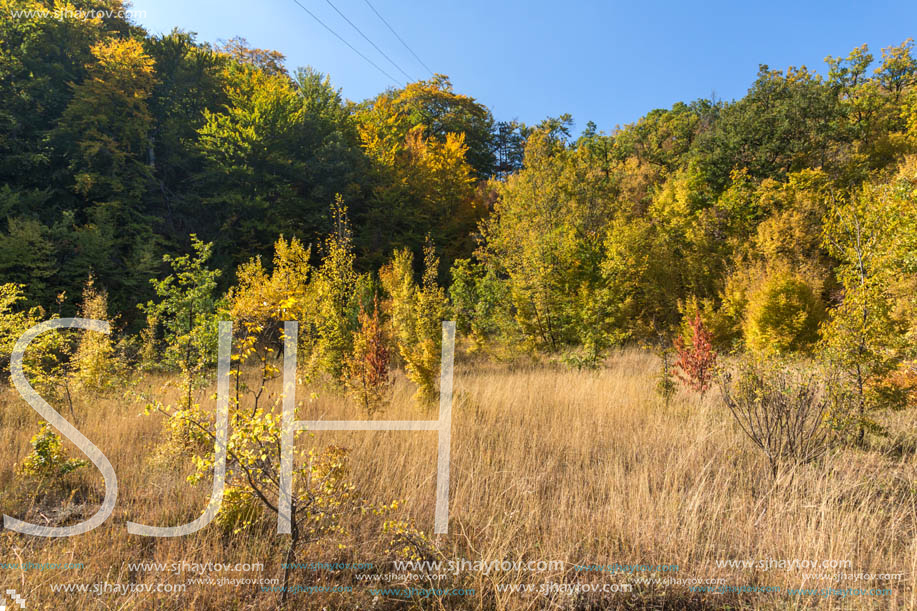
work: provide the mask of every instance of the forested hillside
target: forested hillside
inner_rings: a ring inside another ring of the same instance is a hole
[[[258,254],[266,255],[280,234],[314,243],[331,229],[329,206],[340,193],[354,218],[362,268],[378,267],[397,245],[419,249],[428,233],[449,257],[469,255],[475,245],[470,236],[486,210],[482,181],[507,166],[497,166],[497,135],[508,129],[495,124],[488,109],[469,97],[454,92],[447,77],[419,82],[359,104],[344,101],[325,76],[307,68],[287,70],[279,53],[248,48],[242,39],[213,46],[180,32],[156,38],[123,21],[95,19],[7,18],[11,10],[54,10],[54,3],[3,1],[0,41],[0,278],[28,285],[28,299],[49,309],[63,290],[70,312],[90,269],[109,290],[116,308],[132,318],[134,303],[152,294],[149,279],[162,271],[161,254],[188,250],[190,232],[215,243],[214,260],[229,280],[236,265]],[[112,8],[113,2],[76,2],[73,9]]]
[[[461,333],[493,355],[556,354],[579,364],[595,362],[611,346],[637,342],[668,345],[698,313],[720,349],[742,347],[782,353],[809,352],[829,328],[850,334],[855,311],[877,318],[868,333],[899,337],[914,330],[915,196],[917,131],[917,69],[910,40],[873,53],[864,46],[813,69],[761,67],[744,98],[733,101],[697,100],[651,111],[634,124],[602,130],[590,122],[577,138],[567,115],[532,126],[496,121],[483,102],[455,91],[446,75],[389,90],[362,102],[345,101],[328,77],[308,68],[292,69],[276,51],[249,48],[243,38],[212,45],[182,31],[156,37],[123,20],[34,18],[3,19],[0,36],[0,279],[21,285],[25,304],[63,315],[75,313],[89,273],[110,294],[110,306],[133,331],[146,322],[136,306],[155,296],[152,281],[170,271],[162,256],[189,253],[194,239],[213,244],[209,265],[221,272],[214,281],[221,294],[233,284],[241,265],[259,256],[269,262],[279,237],[308,245],[309,265],[320,265],[325,235],[338,231],[330,208],[338,200],[353,230],[347,237],[355,271],[378,285],[378,270],[402,247],[412,253],[413,274],[420,279],[422,246],[429,242],[440,261],[432,277],[448,290]],[[3,0],[3,11],[54,8],[51,2]],[[118,8],[118,2],[74,3],[77,8]]]
[[[0,514],[1,591],[35,608],[226,609],[883,609],[917,609],[917,426],[917,63],[910,38],[873,51],[863,46],[813,67],[760,67],[741,100],[687,100],[623,126],[576,125],[568,114],[528,125],[500,116],[441,74],[361,101],[345,100],[330,77],[239,39],[206,42],[185,31],[153,36],[132,22],[77,11],[121,11],[121,0],[0,0]]]

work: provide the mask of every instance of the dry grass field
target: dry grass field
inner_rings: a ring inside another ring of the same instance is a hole
[[[867,450],[839,449],[772,482],[765,461],[737,428],[714,390],[702,398],[682,390],[666,408],[653,389],[658,365],[654,356],[634,350],[617,353],[596,373],[541,366],[521,367],[456,364],[449,535],[433,536],[437,440],[434,432],[319,432],[301,442],[323,446],[333,443],[350,449],[350,478],[361,498],[378,503],[402,502],[386,515],[348,515],[348,534],[305,545],[297,562],[374,563],[371,570],[293,570],[292,585],[353,588],[348,592],[291,592],[288,605],[294,609],[739,609],[917,609],[913,577],[917,567],[917,436],[912,413],[895,414],[889,422],[891,436]],[[280,579],[286,537],[276,534],[276,519],[271,514],[253,528],[233,535],[213,524],[194,535],[171,539],[129,536],[126,521],[172,526],[196,518],[205,506],[210,482],[188,485],[189,465],[161,455],[162,418],[142,415],[142,401],[119,395],[76,398],[79,427],[110,459],[119,477],[119,499],[114,513],[104,525],[79,537],[51,540],[5,532],[0,536],[0,563],[83,563],[80,570],[1,570],[0,585],[24,594],[29,609],[275,609],[280,605],[279,593],[262,591],[262,585],[189,584],[190,573],[130,569],[132,563],[263,563],[263,570],[210,574],[213,578]],[[72,523],[93,513],[102,494],[101,477],[92,466],[70,475],[65,486],[37,485],[14,472],[37,428],[37,415],[8,388],[0,397],[0,510],[15,517],[46,524]],[[406,599],[373,593],[358,573],[390,574],[396,555],[381,527],[385,519],[409,520],[428,535],[438,559],[563,561],[565,569],[464,571],[440,579],[409,582],[410,587],[474,589],[474,595],[419,595]],[[361,413],[343,398],[321,389],[299,388],[299,419],[363,419]],[[54,593],[52,585],[97,584],[187,584],[183,592]],[[436,418],[411,405],[411,385],[399,378],[391,407],[377,417],[387,419]],[[797,588],[888,588],[889,595],[791,595],[786,589]],[[781,588],[774,593],[692,593],[690,579],[736,587]],[[576,566],[613,565],[677,565],[677,571],[594,572]],[[163,390],[165,379],[154,375],[137,382],[134,390],[177,401],[177,390]],[[846,568],[766,567],[767,560],[850,561]],[[903,573],[901,580],[829,580],[812,573]],[[567,592],[575,584],[632,584],[629,592]],[[721,566],[728,560],[755,560],[753,568]],[[506,591],[514,584],[535,584],[533,592]],[[202,404],[213,410],[209,390],[199,393]],[[267,389],[276,398],[280,380]]]

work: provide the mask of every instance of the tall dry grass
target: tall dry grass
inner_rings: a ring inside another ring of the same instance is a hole
[[[442,558],[478,560],[561,560],[565,570],[464,572],[434,585],[475,588],[475,596],[436,596],[404,602],[373,596],[351,571],[294,571],[294,584],[353,586],[349,594],[290,594],[290,608],[656,609],[735,608],[917,609],[912,577],[917,567],[917,445],[912,413],[890,418],[892,437],[869,450],[838,449],[816,463],[794,469],[772,483],[766,464],[733,424],[714,391],[703,398],[682,391],[666,409],[653,390],[658,364],[652,355],[629,350],[615,355],[599,372],[573,371],[542,366],[520,367],[456,365],[449,535],[430,537]],[[207,502],[209,482],[193,487],[183,480],[191,469],[179,461],[155,457],[163,436],[159,416],[141,416],[142,404],[126,396],[78,397],[79,428],[110,458],[119,477],[119,504],[104,526],[79,537],[49,540],[5,532],[0,537],[0,562],[83,562],[85,569],[65,571],[0,571],[0,585],[25,593],[30,609],[276,609],[280,595],[260,591],[260,586],[189,586],[183,594],[54,594],[49,586],[59,583],[181,583],[189,576],[127,570],[132,562],[264,562],[264,573],[222,575],[226,577],[280,577],[285,537],[275,534],[275,521],[233,536],[213,525],[194,535],[170,540],[129,536],[125,521],[168,526],[195,519]],[[374,562],[376,573],[391,572],[388,540],[381,530],[383,518],[404,519],[430,534],[434,515],[436,434],[431,432],[319,432],[302,443],[342,445],[350,449],[351,478],[361,496],[377,502],[404,501],[388,516],[354,517],[346,540],[311,543],[300,552],[299,561]],[[101,479],[92,468],[79,471],[66,491],[36,491],[13,472],[37,427],[37,416],[9,390],[3,393],[0,411],[0,509],[35,522],[57,523],[88,517],[101,497]],[[503,584],[636,583],[634,576],[578,571],[573,566],[614,564],[678,565],[679,571],[654,577],[717,579],[730,586],[891,588],[892,596],[815,597],[780,594],[699,594],[682,585],[636,586],[632,594],[511,593],[499,591]],[[803,581],[804,570],[721,568],[718,560],[796,559],[852,561],[852,568],[840,572],[906,574],[901,582]],[[299,419],[363,419],[350,400],[323,389],[299,388]],[[385,419],[436,418],[411,405],[411,385],[399,378],[391,407],[378,417]],[[148,376],[135,385],[165,401],[179,401],[176,391],[163,390],[164,376]],[[212,408],[208,390],[199,393],[203,404]],[[280,380],[267,389],[277,398]]]

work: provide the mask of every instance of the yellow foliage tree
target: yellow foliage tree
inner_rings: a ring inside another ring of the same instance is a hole
[[[826,316],[824,304],[812,286],[801,277],[786,269],[776,269],[766,274],[757,286],[753,287],[750,293],[744,326],[746,345],[755,352],[766,354],[784,354],[796,352],[809,352],[818,340],[819,326]]]
[[[287,241],[281,236],[274,245],[273,271],[268,274],[258,256],[240,266],[237,275],[237,285],[231,288],[227,296],[229,306],[228,315],[234,322],[238,337],[236,350],[231,359],[235,365],[236,399],[238,404],[242,392],[249,389],[242,381],[242,365],[253,359],[257,361],[260,377],[255,388],[250,389],[254,396],[253,411],[257,409],[267,382],[277,377],[281,371],[276,363],[277,348],[281,340],[283,322],[290,320],[303,320],[309,309],[308,294],[313,268],[310,263],[311,247],[304,247],[296,237]]]
[[[339,195],[331,209],[335,230],[324,242],[322,263],[316,271],[310,286],[311,322],[307,330],[311,337],[312,351],[309,367],[312,373],[325,372],[335,384],[342,382],[347,378],[347,361],[353,350],[353,333],[357,327],[357,317],[359,310],[358,287],[362,279],[354,270],[355,257],[353,243],[346,209]]]
[[[72,364],[72,378],[75,383],[76,388],[94,392],[110,389],[116,384],[118,371],[114,347],[110,335],[96,332],[81,332]],[[105,290],[96,287],[94,275],[90,274],[83,290],[83,300],[79,313],[80,318],[108,321],[108,296]]]
[[[404,363],[406,375],[419,387],[414,398],[421,404],[428,404],[435,399],[436,381],[441,355],[441,324],[445,313],[446,301],[444,289],[437,284],[436,279],[439,260],[432,243],[428,241],[424,249],[424,269],[422,282],[418,287],[413,277],[413,255],[406,249],[396,251],[393,260],[380,271],[380,280],[390,299],[389,305],[393,335]]]
[[[448,262],[472,252],[474,244],[470,237],[477,223],[487,212],[474,188],[477,179],[482,177],[479,167],[488,166],[486,158],[494,156],[484,141],[489,137],[489,112],[472,99],[453,93],[447,80],[438,80],[411,84],[403,90],[382,94],[356,113],[359,133],[364,150],[376,167],[379,178],[374,194],[379,206],[370,221],[380,236],[385,232],[414,248],[420,247],[426,229],[433,227],[435,241],[445,246],[444,256]]]
[[[90,77],[75,87],[73,99],[65,113],[64,131],[71,132],[75,138],[77,146],[72,164],[75,175],[75,190],[81,195],[98,200],[122,197],[139,197],[149,176],[149,167],[143,162],[149,143],[148,135],[153,121],[148,104],[155,83],[154,60],[145,53],[141,41],[133,39],[108,38],[94,45],[90,50],[96,61],[89,66]]]

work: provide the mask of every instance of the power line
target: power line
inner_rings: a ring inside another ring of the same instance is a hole
[[[387,55],[370,39],[329,0],[325,1],[348,23],[374,48],[406,77],[410,81],[415,80]]]
[[[435,76],[434,72],[429,68],[398,34],[393,28],[375,8],[368,0],[363,0],[395,36],[414,57],[430,74]]]
[[[400,86],[401,83],[354,47],[327,25],[323,22],[314,14],[297,0],[292,0],[296,4],[316,21],[353,51],[371,65],[388,78]]]

